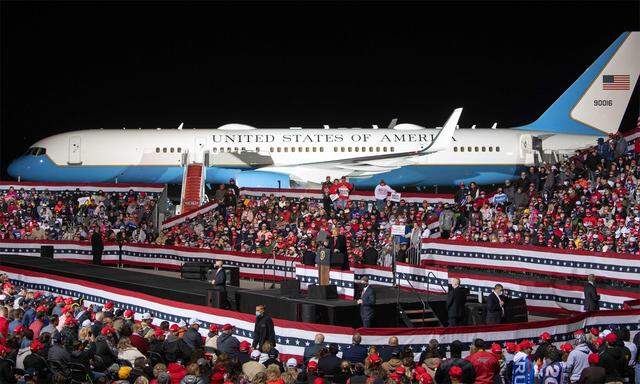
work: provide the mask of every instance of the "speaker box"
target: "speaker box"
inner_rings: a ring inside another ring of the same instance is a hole
[[[301,303],[299,306],[299,321],[306,323],[316,323],[316,309],[314,304],[305,303]]]
[[[224,266],[225,274],[226,272],[226,277],[227,285],[238,287],[239,287],[240,272],[240,268],[235,266]]]
[[[54,247],[50,245],[42,245],[40,251],[40,257],[45,258],[53,259],[54,251]]]
[[[480,325],[485,323],[485,311],[486,305],[479,303],[466,303],[465,306],[465,313],[467,318],[466,325]]]
[[[330,300],[338,298],[337,289],[337,285],[319,285],[313,284],[308,286],[308,292],[307,297],[308,299],[323,300]]]
[[[298,296],[300,289],[300,281],[298,280],[283,280],[280,284],[280,294],[283,296],[289,297],[293,297]]]

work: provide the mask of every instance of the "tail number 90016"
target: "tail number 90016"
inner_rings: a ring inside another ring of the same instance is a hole
[[[594,106],[598,107],[607,106],[611,106],[613,105],[613,101],[611,100],[594,100],[593,102]]]

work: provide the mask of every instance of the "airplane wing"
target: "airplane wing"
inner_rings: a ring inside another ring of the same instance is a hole
[[[397,169],[406,164],[407,159],[422,156],[447,149],[451,145],[457,124],[463,108],[456,108],[430,145],[420,151],[403,152],[326,161],[283,166],[268,166],[257,169],[258,171],[284,173],[289,174],[295,181],[304,182],[320,183],[324,181],[326,176],[337,178],[344,176],[355,178],[367,177]]]

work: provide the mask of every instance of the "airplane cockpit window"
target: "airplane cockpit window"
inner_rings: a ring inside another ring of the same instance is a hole
[[[46,148],[40,147],[30,147],[25,153],[25,155],[40,156],[45,155],[46,153]]]

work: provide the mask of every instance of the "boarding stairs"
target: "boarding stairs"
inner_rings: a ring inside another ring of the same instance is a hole
[[[184,165],[181,196],[181,213],[184,214],[196,210],[203,204],[205,197],[205,191],[206,167],[201,163],[192,163]]]
[[[396,282],[398,291],[397,304],[397,308],[399,317],[406,327],[410,328],[431,327],[439,327],[443,325],[439,318],[429,304],[430,300],[429,301],[430,284],[431,278],[436,279],[436,276],[430,271],[427,276],[427,295],[425,299],[415,288],[410,279],[405,279],[407,286],[404,287],[413,294],[418,300],[418,302],[404,303],[401,302],[399,292],[400,289],[399,282]],[[445,288],[440,285],[442,292],[446,292]]]

